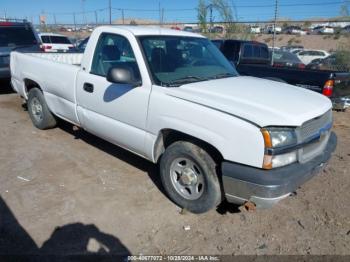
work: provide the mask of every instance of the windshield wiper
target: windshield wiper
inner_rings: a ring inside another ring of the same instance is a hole
[[[219,79],[223,78],[234,77],[235,75],[231,73],[220,73],[222,74],[218,74],[213,76],[207,79]]]
[[[185,84],[189,83],[202,81],[206,80],[206,78],[196,77],[198,76],[193,76],[189,75],[175,80],[169,83],[164,84],[169,87],[176,87]]]

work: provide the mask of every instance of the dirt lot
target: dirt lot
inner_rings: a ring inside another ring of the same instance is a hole
[[[350,171],[350,111],[343,113],[335,113],[335,128],[339,141],[338,148],[327,168],[319,175],[299,189],[297,195],[284,200],[271,209],[252,212],[240,212],[234,205],[224,204],[218,209],[202,215],[181,214],[176,206],[163,194],[157,174],[157,167],[142,159],[82,131],[74,131],[70,124],[61,124],[57,129],[42,131],[34,128],[26,112],[21,106],[21,99],[16,95],[1,91],[0,101],[0,253],[13,253],[22,254],[29,253],[74,254],[100,251],[124,254],[322,254],[350,254]]]

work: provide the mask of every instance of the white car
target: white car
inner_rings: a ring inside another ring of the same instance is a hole
[[[318,34],[334,34],[334,28],[329,26],[318,26],[314,28],[313,29],[313,33]]]
[[[278,26],[275,27],[275,29],[273,25],[269,26],[265,29],[266,33],[271,34],[275,33],[273,32],[276,31],[276,34],[280,34],[282,32],[282,28]]]
[[[251,26],[250,29],[250,33],[255,34],[260,34],[261,32],[261,28],[258,26]]]
[[[57,118],[63,119],[96,135],[159,165],[159,174],[167,195],[179,206],[195,213],[202,213],[214,208],[224,199],[241,205],[249,201],[259,208],[266,208],[287,197],[301,185],[315,175],[330,157],[336,146],[336,137],[332,131],[332,103],[327,97],[309,90],[270,80],[239,75],[231,64],[211,41],[201,35],[183,31],[136,26],[101,26],[94,30],[88,41],[84,54],[76,53],[59,54],[11,52],[11,81],[14,88],[27,102],[29,115],[34,125],[41,130],[56,127]],[[134,192],[142,197],[143,192]]]
[[[42,49],[46,52],[66,52],[74,48],[74,46],[69,39],[69,38],[63,35],[56,34],[50,33],[41,33],[40,32],[39,37],[41,39],[42,45]]]
[[[302,62],[306,65],[310,63],[311,63],[311,61],[315,59],[322,58],[322,59],[327,57],[331,54],[323,50],[303,50],[296,53],[295,53]]]
[[[290,27],[286,27],[283,31],[287,34],[302,35],[306,35],[306,32],[305,31],[300,28],[302,27],[296,26],[288,26]]]

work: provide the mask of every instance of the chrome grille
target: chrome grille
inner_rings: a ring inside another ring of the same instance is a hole
[[[306,122],[301,126],[300,131],[300,141],[304,141],[313,136],[319,133],[320,129],[324,128],[325,127],[332,122],[332,111],[330,110],[324,114],[319,117],[313,119]]]
[[[321,130],[328,126],[332,123],[332,111],[330,110],[324,114],[319,117],[310,120],[304,123],[300,128],[298,132],[299,133],[298,137],[299,143],[305,142],[312,138],[316,136],[320,136],[320,139],[309,144],[298,150],[298,156],[299,162],[304,163],[312,159],[318,155],[322,153],[329,139],[330,131],[328,130],[321,135]]]

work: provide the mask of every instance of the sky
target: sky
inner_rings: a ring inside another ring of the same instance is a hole
[[[57,24],[64,23],[73,23],[73,13],[75,13],[76,23],[91,23],[96,21],[96,15],[98,23],[106,23],[109,21],[108,0],[0,0],[0,17],[25,18],[37,24],[39,15],[44,13],[47,18],[47,23],[54,23],[55,19]],[[154,20],[159,20],[159,6],[164,9],[164,22],[197,22],[197,13],[196,8],[198,4],[198,0],[111,0],[112,4],[112,20],[121,18],[121,9],[124,9],[124,18],[138,18]],[[313,18],[333,17],[339,15],[341,6],[344,0],[279,0],[278,16],[298,20]],[[228,0],[230,6],[234,6],[233,10],[235,14],[236,19],[240,21],[261,21],[273,19],[274,13],[274,9],[275,0]],[[220,17],[218,13],[214,11],[213,16],[214,21],[219,21]],[[85,15],[81,14],[85,11]]]

